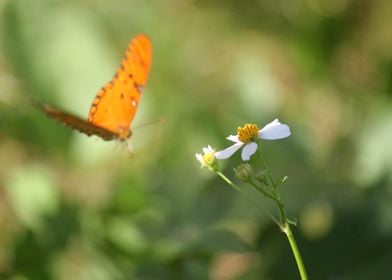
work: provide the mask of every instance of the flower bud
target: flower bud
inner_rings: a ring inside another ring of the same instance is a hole
[[[240,181],[247,182],[251,182],[253,179],[253,173],[251,165],[247,163],[242,163],[236,168],[234,168],[235,174],[235,175]]]
[[[256,176],[256,179],[261,183],[265,185],[268,185],[268,180],[266,174],[267,174],[265,170],[261,170],[263,171],[258,172]]]

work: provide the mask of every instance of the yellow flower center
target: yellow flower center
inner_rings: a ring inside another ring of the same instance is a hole
[[[258,135],[259,128],[254,124],[245,124],[244,127],[238,127],[237,129],[237,133],[238,137],[241,142],[246,143],[252,142],[256,140]]]
[[[211,166],[214,162],[215,161],[215,157],[213,153],[208,153],[204,155],[203,154],[203,159],[205,163],[207,166]]]

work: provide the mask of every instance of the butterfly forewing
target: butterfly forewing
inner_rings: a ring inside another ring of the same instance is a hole
[[[129,127],[135,115],[141,96],[143,87],[146,83],[151,64],[151,58],[152,48],[150,40],[145,35],[140,34],[131,41],[126,52],[121,65],[117,71],[113,79],[102,88],[95,98],[89,112],[88,121],[97,126],[102,127],[116,134],[120,140],[124,140],[129,137],[130,132]]]
[[[130,43],[126,53],[126,58],[123,62],[126,68],[128,68],[133,77],[133,79],[137,88],[143,88],[147,82],[148,76],[150,69],[151,65],[152,51],[151,43],[147,36],[139,35]]]

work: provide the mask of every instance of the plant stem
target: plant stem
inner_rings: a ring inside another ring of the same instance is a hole
[[[258,154],[266,171],[266,173],[270,182],[275,198],[273,196],[269,198],[271,198],[275,201],[280,214],[280,218],[281,230],[285,233],[287,237],[297,265],[297,267],[301,277],[301,280],[308,280],[307,274],[301,255],[290,227],[284,205],[279,194],[277,189],[277,185],[273,179],[267,164],[259,150]]]
[[[282,228],[282,230],[286,235],[290,244],[291,249],[295,258],[298,270],[300,274],[302,280],[307,280],[308,278],[307,274],[301,255],[292,232],[290,226],[288,222],[286,222]]]
[[[282,224],[267,210],[259,205],[259,204],[253,197],[238,186],[229,179],[222,173],[220,171],[216,171],[216,173],[232,187],[237,191],[247,198],[252,204],[260,210],[268,215],[273,221],[276,224],[280,227],[282,227]]]
[[[254,186],[255,189],[259,191],[265,196],[270,198],[271,199],[276,200],[276,198],[271,194],[265,190],[263,190],[263,188],[257,185],[255,182],[251,181],[252,182],[248,182],[253,186]]]
[[[270,180],[270,184],[272,185],[275,190],[276,186],[276,185],[273,179],[268,166],[265,160],[260,151],[260,149],[257,154],[261,160],[264,167],[269,180]]]
[[[260,151],[258,151],[258,155],[261,160],[266,172],[268,178],[272,187],[271,189],[275,197],[269,197],[275,201],[280,214],[281,220],[281,224],[283,225],[285,224],[287,220],[287,216],[285,211],[283,202],[282,202],[279,194],[277,190],[277,186],[274,180],[273,179],[268,166],[265,160]]]

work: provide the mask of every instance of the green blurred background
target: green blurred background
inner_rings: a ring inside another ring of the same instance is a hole
[[[274,177],[286,175],[291,179],[280,189],[289,214],[298,218],[298,226],[294,231],[311,279],[387,279],[392,277],[392,4],[389,0],[253,0],[243,1],[163,0],[0,0],[0,279],[299,279],[287,239],[272,222],[205,168],[200,170],[194,154],[209,143],[220,150],[231,144],[224,138],[248,121],[262,126],[277,117],[292,128],[292,136],[284,140],[266,142],[262,149],[272,168]],[[31,96],[85,117],[96,93],[113,75],[131,38],[140,31],[148,34],[153,43],[153,63],[149,81],[134,123],[132,142],[136,150],[132,158],[121,145],[76,133],[41,114],[28,103]],[[223,171],[233,178],[232,168],[241,161],[237,153],[231,160],[222,162]],[[263,204],[273,209],[267,200],[258,197]]]

